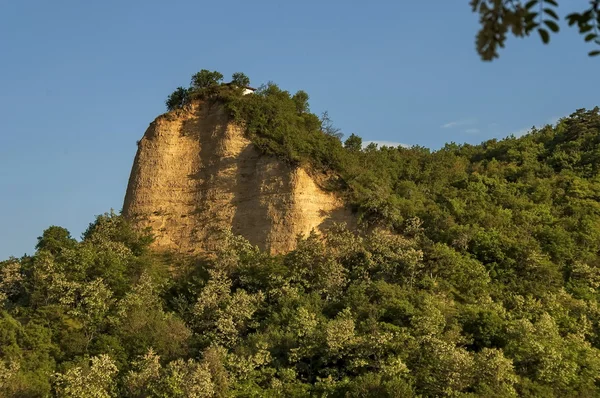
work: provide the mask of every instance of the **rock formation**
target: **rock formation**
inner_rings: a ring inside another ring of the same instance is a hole
[[[234,234],[240,234],[254,244],[273,253],[281,253],[294,249],[297,234],[308,234],[313,229],[319,231],[332,222],[350,222],[352,218],[341,200],[330,192],[326,192],[306,170],[293,167],[273,157],[262,155],[245,136],[241,127],[230,122],[221,106],[196,103],[188,109],[162,115],[152,122],[139,143],[124,202],[123,214],[141,228],[151,226],[156,237],[154,247],[186,253],[212,252],[218,243],[216,231],[223,228],[230,228]]]

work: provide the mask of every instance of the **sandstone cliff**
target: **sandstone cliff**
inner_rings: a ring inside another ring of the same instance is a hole
[[[261,155],[244,135],[241,127],[229,122],[221,106],[197,103],[188,110],[162,115],[152,122],[139,143],[124,202],[123,214],[139,227],[151,226],[156,236],[155,247],[187,253],[212,252],[218,243],[215,231],[228,226],[234,233],[242,235],[252,243],[274,254],[293,250],[297,234],[307,234],[313,229],[318,231],[332,222],[349,222],[352,218],[341,200],[331,193],[321,189],[315,180],[303,168],[294,168],[272,157]]]

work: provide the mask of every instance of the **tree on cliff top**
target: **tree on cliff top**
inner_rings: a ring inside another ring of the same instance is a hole
[[[178,87],[172,94],[170,94],[165,103],[169,112],[175,109],[181,108],[189,102],[189,98],[190,90],[182,87]]]
[[[238,87],[248,87],[250,84],[250,80],[248,76],[241,72],[237,72],[232,74],[232,78],[231,83],[232,84]]]
[[[193,75],[191,81],[191,87],[194,89],[205,89],[218,86],[223,80],[223,76],[220,72],[216,71],[210,71],[203,68],[201,71]]]

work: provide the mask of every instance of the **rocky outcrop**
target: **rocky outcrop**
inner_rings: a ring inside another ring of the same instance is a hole
[[[262,155],[244,135],[241,127],[230,122],[221,106],[198,103],[187,109],[162,115],[152,122],[139,143],[124,202],[123,214],[138,227],[151,227],[156,237],[154,247],[188,253],[212,252],[218,245],[217,230],[230,227],[233,233],[241,235],[254,244],[273,253],[281,253],[294,249],[297,234],[307,235],[313,229],[319,231],[332,222],[352,222],[350,212],[336,195],[321,188],[315,179],[305,169],[293,167],[275,158]]]

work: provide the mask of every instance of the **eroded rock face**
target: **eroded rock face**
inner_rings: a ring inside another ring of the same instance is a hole
[[[303,168],[294,168],[272,157],[261,155],[243,133],[242,128],[229,122],[222,108],[216,105],[196,104],[189,110],[160,116],[150,125],[140,142],[131,173],[122,212],[139,227],[151,226],[156,237],[155,247],[186,253],[213,252],[218,244],[217,230],[230,227],[233,233],[242,235],[252,243],[274,254],[294,250],[297,234],[307,235],[313,229],[319,231],[333,222],[352,222],[350,212],[335,195],[320,188],[313,178]]]

